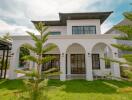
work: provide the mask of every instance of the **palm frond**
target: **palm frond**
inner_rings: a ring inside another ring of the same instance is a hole
[[[59,69],[57,68],[50,68],[50,69],[43,72],[45,74],[46,74],[57,71]]]
[[[38,30],[41,35],[42,35],[42,31],[44,26],[44,23],[42,22],[38,22],[40,23],[35,23],[34,25],[37,30]]]
[[[25,75],[29,77],[37,77],[39,75],[35,72],[37,71],[31,70],[33,71],[29,71],[19,70],[15,70],[16,73],[20,73]]]
[[[46,88],[44,87],[48,86],[48,79],[46,79],[42,81],[39,83],[39,88],[41,89],[42,88]]]
[[[42,38],[42,43],[45,43],[47,40],[50,33],[47,33],[43,35]]]
[[[128,40],[132,40],[132,26],[130,25],[125,25],[121,26],[115,26],[115,30],[116,29],[122,32],[123,32],[123,33],[127,39]]]
[[[21,46],[27,49],[36,53],[37,51],[37,49],[35,47],[28,43],[26,43]]]
[[[28,31],[27,32],[31,37],[33,40],[37,42],[37,41],[41,41],[40,40],[35,34]]]
[[[129,36],[117,36],[119,37],[114,37],[114,39],[121,40],[131,40],[127,37]]]
[[[127,75],[131,80],[132,78],[132,71],[130,70],[124,70],[126,76]]]
[[[132,46],[123,44],[111,44],[112,46],[117,48],[121,50],[128,51],[132,51]]]
[[[102,58],[102,57],[99,58],[107,61],[118,63],[121,64],[126,64],[126,62],[122,62],[119,60],[114,59],[106,57]]]
[[[50,61],[55,59],[57,57],[51,56],[45,56],[47,57],[43,57],[40,62],[43,64],[44,63],[46,63]]]
[[[56,76],[62,74],[61,72],[55,72],[51,73],[45,74],[46,77]]]
[[[48,46],[43,48],[42,52],[43,54],[52,50],[56,48],[57,46],[53,44],[49,45]]]
[[[37,53],[40,54],[42,51],[42,42],[41,41],[37,41],[35,44],[35,45],[37,49]]]
[[[124,54],[123,57],[124,58],[129,62],[132,62],[132,54]]]
[[[125,17],[125,18],[130,20],[131,22],[132,20],[132,12],[126,12],[123,14]]]
[[[36,57],[29,55],[27,55],[21,58],[24,60],[31,61],[38,63],[38,59]]]
[[[42,29],[42,33],[44,33],[48,28],[48,26],[43,26]]]

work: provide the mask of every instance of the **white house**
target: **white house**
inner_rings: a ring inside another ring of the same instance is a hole
[[[43,70],[50,67],[59,66],[62,73],[60,76],[60,80],[64,80],[78,78],[84,78],[87,80],[92,80],[97,76],[103,76],[107,75],[111,73],[112,75],[116,77],[120,77],[120,69],[118,64],[113,62],[108,64],[103,60],[99,58],[102,57],[107,56],[116,59],[118,59],[118,50],[110,45],[117,42],[113,39],[113,35],[111,34],[101,34],[101,30],[100,27],[101,25],[107,18],[112,12],[91,12],[89,13],[59,13],[60,20],[56,21],[42,21],[49,27],[47,31],[47,32],[51,32],[52,35],[50,35],[48,40],[45,45],[46,46],[47,46],[53,43],[57,46],[57,48],[47,53],[48,54],[56,56],[59,59],[49,62],[48,64],[42,65],[46,67]],[[29,36],[13,36],[12,51],[13,55],[11,60],[10,73],[9,78],[12,79],[16,78],[17,76],[14,70],[18,68],[19,62],[19,54],[20,48],[23,43],[27,43],[34,44],[34,43]],[[34,63],[30,62],[30,67],[34,67]],[[38,21],[31,21],[34,23],[40,22]],[[31,52],[30,53],[31,55],[35,55]]]

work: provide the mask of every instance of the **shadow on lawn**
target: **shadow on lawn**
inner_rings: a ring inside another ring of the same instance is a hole
[[[10,90],[20,90],[24,89],[24,84],[22,80],[17,80],[19,79],[15,80],[0,80],[0,89],[4,88]]]
[[[59,87],[64,85],[64,88],[62,90],[67,92],[80,93],[102,93],[106,94],[104,93],[108,94],[113,93],[117,93],[117,88],[122,88],[131,86],[132,88],[132,83],[130,82],[121,81],[109,80],[97,80],[93,81],[79,80],[73,80],[62,82],[54,80],[53,80],[49,81],[50,86],[51,85],[54,85]]]

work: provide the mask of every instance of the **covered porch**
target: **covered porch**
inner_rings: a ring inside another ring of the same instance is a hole
[[[65,80],[76,79],[81,79],[92,80],[95,78],[105,76],[109,74],[110,74],[115,77],[120,77],[120,71],[119,64],[114,62],[110,63],[111,62],[107,62],[107,63],[103,60],[99,58],[107,57],[106,56],[114,59],[118,59],[118,50],[110,45],[113,43],[115,43],[112,38],[114,36],[108,35],[89,35],[85,36],[50,36],[48,40],[44,46],[45,47],[51,44],[57,45],[55,46],[57,47],[53,50],[43,55],[51,55],[56,56],[56,59],[47,63],[48,64],[44,64],[42,70],[46,70],[47,68],[54,67],[58,67],[61,73],[60,75],[56,77],[63,81]],[[14,37],[15,39],[12,48],[12,53],[14,53],[14,54],[11,60],[10,78],[11,79],[18,78],[15,76],[17,76],[14,70],[18,68],[19,62],[19,58],[20,48],[23,43],[28,43],[33,44],[33,41],[29,38],[31,37],[24,37],[26,36],[21,37],[17,36],[19,37]],[[32,62],[30,62],[29,65],[30,68],[34,67],[36,65]],[[30,52],[30,55],[35,55],[34,53]]]

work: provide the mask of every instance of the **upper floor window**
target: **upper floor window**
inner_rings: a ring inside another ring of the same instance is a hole
[[[60,32],[50,32],[51,35],[60,35],[62,33]]]
[[[96,34],[96,26],[72,26],[72,34]]]

